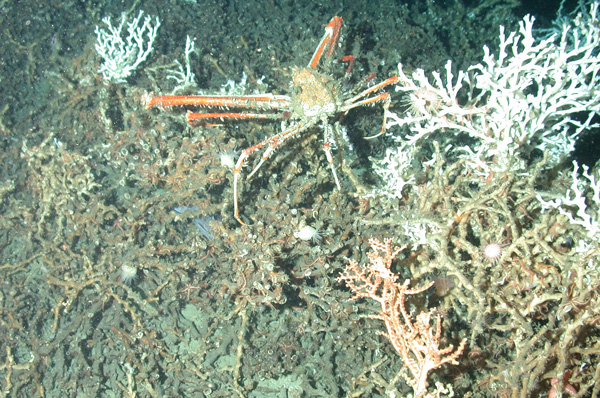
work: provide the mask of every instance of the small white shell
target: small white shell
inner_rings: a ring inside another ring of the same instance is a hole
[[[320,235],[318,230],[312,227],[308,226],[304,226],[304,227],[300,229],[300,230],[293,233],[294,237],[298,238],[299,239],[307,241],[310,240],[314,242],[316,242],[320,240],[321,239],[321,235]]]

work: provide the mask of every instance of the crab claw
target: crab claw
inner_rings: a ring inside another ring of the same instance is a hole
[[[326,55],[327,58],[331,58],[336,48],[342,26],[342,17],[334,16],[325,28],[325,33],[318,46],[309,63],[308,67],[314,69],[316,68],[321,58],[327,48]]]

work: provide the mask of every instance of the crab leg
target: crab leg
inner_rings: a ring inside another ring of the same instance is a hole
[[[270,109],[278,109],[288,107],[291,100],[289,96],[266,94],[265,95],[231,96],[160,96],[149,98],[146,103],[146,110],[155,106],[170,106],[185,105],[208,106],[241,107],[246,107]]]
[[[391,84],[397,83],[399,80],[398,76],[393,76],[363,91],[352,98],[345,101],[346,104],[351,104],[368,95],[375,91],[379,90],[379,89]],[[378,97],[373,97],[376,98]]]
[[[332,173],[338,190],[341,191],[341,187],[339,181],[334,165],[334,159],[331,152],[331,148],[329,142],[333,139],[333,135],[332,126],[324,121],[324,137],[323,148],[325,152],[327,160],[331,168]]]
[[[392,76],[384,81],[373,86],[365,90],[354,97],[346,100],[343,110],[345,112],[356,107],[377,102],[383,101],[384,112],[381,130],[378,134],[363,138],[368,139],[372,139],[384,134],[385,134],[385,129],[387,118],[387,111],[390,105],[390,97],[389,93],[383,93],[372,97],[368,97],[361,100],[364,97],[377,90],[390,84],[397,83],[399,79],[398,76]]]
[[[383,101],[383,107],[384,111],[380,133],[376,134],[372,136],[364,137],[366,139],[372,139],[380,136],[385,134],[387,117],[387,112],[389,108],[391,102],[390,98],[389,93],[383,93],[374,97],[367,98],[349,105],[346,111],[355,107],[376,102]]]
[[[347,112],[348,110],[356,108],[361,106],[366,105],[377,102],[389,100],[390,95],[388,94],[390,93],[382,93],[378,95],[373,97],[369,97],[364,99],[357,102],[346,103],[346,104],[341,108],[343,112]]]
[[[346,75],[350,74],[350,73],[353,68],[355,61],[355,57],[352,55],[347,55],[342,57],[342,61],[344,62],[348,62],[348,66],[345,72]]]
[[[340,31],[342,26],[342,18],[340,17],[334,16],[325,28],[325,33],[319,44],[316,49],[308,65],[309,68],[314,69],[316,68],[327,47],[327,58],[330,58],[333,54],[337,45],[337,41],[339,40]]]
[[[196,120],[209,119],[270,119],[275,119],[283,117],[278,114],[268,114],[246,113],[245,112],[239,113],[200,113],[188,111],[186,115],[187,121],[192,126]]]
[[[239,176],[246,160],[254,152],[268,145],[268,148],[263,153],[259,162],[250,173],[247,178],[251,178],[258,170],[261,166],[270,156],[278,146],[289,138],[301,132],[304,126],[300,124],[273,136],[253,146],[243,150],[234,168],[234,178],[233,182],[234,200],[234,216],[240,224],[245,224],[241,219],[239,215],[238,190],[238,186]]]
[[[247,179],[251,178],[259,169],[262,165],[271,155],[277,147],[288,139],[303,131],[305,125],[300,124],[273,136],[253,146],[243,150],[234,168],[234,178],[233,182],[234,198],[234,216],[239,223],[244,224],[239,215],[238,184],[240,174],[245,162],[250,156],[254,152],[268,145],[267,149],[263,153],[259,162],[250,173],[247,177]],[[324,122],[325,136],[323,147],[328,162],[330,166],[338,190],[342,190],[340,184],[334,165],[334,160],[329,142],[333,134],[331,125]]]
[[[239,215],[238,192],[238,185],[239,175],[243,166],[245,161],[253,151],[251,147],[247,149],[243,150],[234,168],[233,188],[234,202],[234,217],[240,224],[245,225],[245,223],[241,219]]]

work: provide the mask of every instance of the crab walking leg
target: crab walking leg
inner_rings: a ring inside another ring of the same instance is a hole
[[[341,108],[343,112],[346,112],[357,107],[377,102],[384,101],[389,101],[390,97],[389,93],[383,93],[376,96],[366,98],[357,102],[351,103],[347,103],[343,106]]]
[[[346,76],[347,74],[348,76],[353,68],[355,61],[355,57],[352,55],[347,55],[342,57],[342,61],[344,62],[348,62],[348,66],[345,72]]]
[[[166,96],[148,97],[144,99],[146,103],[146,110],[155,106],[165,107],[170,106],[186,105],[205,106],[242,107],[260,108],[269,109],[279,109],[288,107],[290,103],[290,96],[265,94],[263,95],[235,96]]]
[[[319,44],[316,49],[308,65],[309,68],[315,69],[324,53],[327,47],[327,56],[328,58],[332,56],[335,50],[339,36],[342,25],[342,18],[340,17],[334,16],[325,28],[325,33]]]
[[[391,102],[389,93],[383,93],[373,97],[366,98],[360,101],[352,103],[348,103],[342,107],[342,111],[346,112],[351,109],[364,105],[377,102],[383,102],[383,106],[384,112],[383,116],[382,125],[380,132],[372,136],[364,137],[362,138],[368,139],[372,139],[380,136],[385,134],[387,117],[387,112],[389,108]]]
[[[245,225],[245,224],[241,219],[239,215],[238,192],[238,181],[241,170],[245,161],[248,157],[251,152],[248,152],[248,149],[245,149],[240,156],[234,168],[233,190],[234,200],[234,216],[240,224]]]
[[[271,143],[268,148],[264,151],[259,162],[249,174],[246,179],[250,179],[258,170],[262,165],[271,155],[274,152],[276,144]]]
[[[186,115],[188,124],[193,125],[195,120],[212,119],[274,119],[281,118],[282,116],[278,114],[267,114],[245,113],[246,112],[238,113],[199,113],[188,111]]]
[[[330,145],[328,142],[324,142],[323,145],[324,150],[326,155],[326,158],[331,168],[332,173],[337,187],[337,189],[341,191],[341,187],[340,184],[334,165],[334,160],[331,151]]]
[[[325,152],[327,160],[331,168],[332,173],[338,190],[341,191],[341,187],[334,165],[334,159],[331,152],[331,148],[329,143],[333,138],[333,130],[332,132],[333,127],[324,120],[324,137],[323,148]]]
[[[354,103],[364,97],[388,85],[393,84],[398,82],[399,80],[398,76],[393,76],[365,90],[353,97],[345,101],[346,104],[350,104]]]
[[[385,134],[387,117],[387,112],[389,108],[391,100],[390,99],[389,93],[383,93],[373,97],[365,98],[361,100],[360,99],[388,85],[397,83],[399,80],[398,76],[392,76],[384,81],[369,88],[363,91],[352,98],[346,100],[343,109],[345,112],[356,107],[376,102],[383,101],[383,106],[384,112],[381,130],[379,133],[368,137],[363,137],[366,139],[372,139]]]
[[[234,200],[234,216],[240,224],[245,225],[245,224],[241,219],[239,215],[238,192],[238,183],[240,174],[246,160],[251,154],[266,145],[267,141],[264,141],[260,143],[248,148],[244,149],[241,154],[234,168],[233,190]]]
[[[273,136],[259,144],[261,147],[267,145],[269,146],[263,153],[259,162],[249,174],[247,179],[250,179],[258,170],[262,165],[271,155],[279,145],[286,141],[289,138],[299,133],[303,128],[303,124],[299,124],[291,128]]]
[[[234,168],[234,178],[233,182],[234,198],[234,216],[240,224],[245,224],[241,219],[239,215],[238,188],[239,176],[246,160],[254,152],[268,145],[268,148],[264,151],[260,161],[254,168],[247,178],[251,178],[258,170],[261,166],[270,156],[278,146],[289,138],[297,134],[303,130],[304,126],[300,124],[273,136],[253,146],[243,150]]]

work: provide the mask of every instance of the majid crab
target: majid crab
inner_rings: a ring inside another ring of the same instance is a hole
[[[332,18],[325,28],[325,33],[306,68],[294,68],[290,95],[275,95],[271,94],[232,96],[222,95],[178,96],[159,96],[147,98],[146,109],[156,106],[165,107],[181,105],[211,107],[238,108],[242,110],[237,112],[202,113],[187,111],[187,122],[193,125],[197,121],[212,119],[283,119],[282,128],[280,132],[242,151],[234,167],[233,193],[234,197],[234,216],[240,223],[244,224],[240,217],[238,198],[238,182],[241,171],[247,159],[255,152],[266,146],[260,160],[247,177],[251,178],[276,149],[290,138],[296,136],[321,123],[324,131],[323,147],[327,160],[330,165],[337,188],[341,187],[335,170],[333,157],[331,153],[330,143],[333,139],[333,128],[328,121],[337,115],[343,114],[356,107],[376,103],[382,103],[384,108],[389,107],[390,99],[388,92],[377,93],[381,88],[398,82],[398,76],[393,76],[356,94],[343,92],[341,84],[328,75],[317,70],[320,62],[325,63],[331,61],[339,40],[342,23],[342,18],[337,16]],[[353,63],[353,56],[348,56],[341,59]],[[381,133],[385,130],[385,113]],[[243,109],[254,109],[258,112],[243,111]]]

